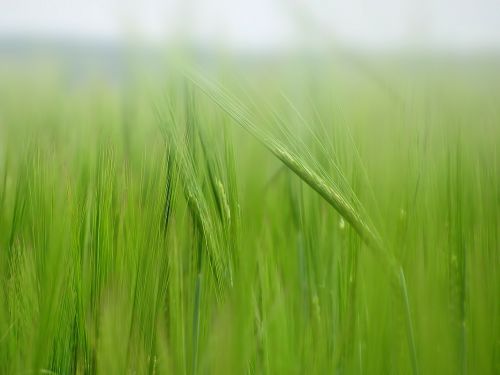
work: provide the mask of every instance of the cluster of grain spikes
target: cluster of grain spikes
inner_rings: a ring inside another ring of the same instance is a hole
[[[200,341],[204,311],[203,304],[204,296],[212,287],[206,283],[205,272],[208,266],[215,288],[215,297],[219,302],[224,298],[226,289],[233,287],[233,278],[238,242],[239,220],[239,207],[237,195],[235,170],[232,146],[226,131],[224,135],[225,143],[223,151],[206,146],[214,143],[210,134],[200,126],[195,107],[196,102],[189,88],[184,88],[184,95],[178,103],[173,100],[167,103],[167,112],[157,111],[157,115],[160,120],[168,154],[167,168],[174,170],[181,186],[190,220],[190,235],[193,240],[193,255],[196,278],[194,285],[194,292],[192,326],[192,337],[193,349],[191,365],[194,374],[198,368],[198,361]],[[165,209],[165,226],[167,225],[172,207],[168,198],[171,187],[166,186],[167,198]]]

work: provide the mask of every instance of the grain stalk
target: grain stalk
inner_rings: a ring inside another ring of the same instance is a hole
[[[386,249],[381,238],[375,229],[368,224],[369,220],[362,217],[359,212],[349,202],[348,198],[337,188],[322,177],[301,158],[276,139],[264,133],[251,119],[247,109],[233,96],[222,87],[198,73],[193,71],[184,71],[185,76],[244,129],[252,135],[301,179],[314,190],[334,208],[354,229],[366,245],[375,252],[390,270],[393,280],[397,283],[405,309],[407,334],[413,373],[418,374],[417,356],[406,280],[402,266]]]

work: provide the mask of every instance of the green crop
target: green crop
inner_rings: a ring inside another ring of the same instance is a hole
[[[193,68],[143,69],[137,65],[117,84],[106,84],[106,77],[75,82],[53,70],[0,70],[0,374],[466,374],[491,374],[500,372],[500,265],[499,72],[494,62],[478,61],[468,65],[448,61],[416,66],[397,61],[373,62],[369,73],[336,60],[301,62],[288,61],[219,67],[207,64]]]

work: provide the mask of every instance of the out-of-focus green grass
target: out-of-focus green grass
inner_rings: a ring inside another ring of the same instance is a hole
[[[248,133],[238,127],[227,103],[216,103],[177,70],[155,77],[137,68],[119,85],[110,86],[102,79],[68,82],[54,69],[50,73],[35,70],[0,70],[0,374],[103,374],[294,374],[310,373],[367,374],[491,374],[500,372],[500,340],[500,177],[498,148],[500,144],[500,76],[493,63],[408,65],[400,62],[362,65],[336,61],[327,63],[254,66],[220,72],[211,78],[246,108],[244,113],[271,140],[278,143],[335,188],[383,240],[383,252],[371,251],[346,219]],[[407,302],[387,263],[387,258],[404,271]]]

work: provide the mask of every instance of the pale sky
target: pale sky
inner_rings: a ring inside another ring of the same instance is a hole
[[[493,48],[500,49],[500,0],[275,0],[39,0],[0,0],[0,36],[11,35],[119,40],[130,35],[152,41],[175,40],[180,35],[189,35],[190,39],[207,46],[219,43],[238,49],[271,49],[330,40],[349,46],[365,48],[403,48],[416,45],[422,47],[468,50]]]

